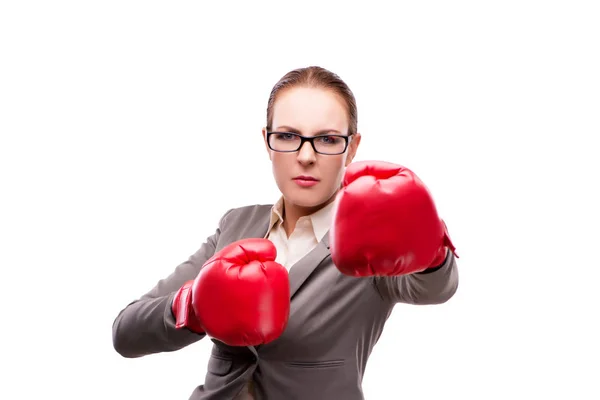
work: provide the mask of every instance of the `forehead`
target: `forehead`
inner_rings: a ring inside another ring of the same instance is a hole
[[[345,133],[348,129],[348,116],[345,104],[341,97],[330,90],[319,88],[315,88],[293,87],[278,94],[273,109],[273,127],[275,130],[280,126],[284,125],[292,127],[299,130],[305,134],[310,134],[316,131],[327,129],[334,129]]]

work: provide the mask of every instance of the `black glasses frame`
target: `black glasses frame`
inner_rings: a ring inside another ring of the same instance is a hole
[[[352,134],[347,135],[329,134],[313,136],[309,137],[303,136],[299,134],[291,132],[277,131],[273,131],[271,132],[267,132],[267,143],[270,149],[277,152],[289,153],[290,152],[296,152],[301,149],[305,142],[309,142],[316,153],[324,155],[336,155],[343,154],[347,150],[350,138]],[[315,146],[314,140],[321,137],[333,137],[340,138],[344,139],[345,143],[344,149],[342,151],[335,153],[323,153],[318,151]],[[270,136],[273,134],[281,134],[292,135],[300,138],[300,143],[297,149],[293,150],[277,150],[271,147],[270,140]]]

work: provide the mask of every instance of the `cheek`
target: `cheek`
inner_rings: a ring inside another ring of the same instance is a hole
[[[290,168],[291,162],[293,162],[286,154],[278,153],[272,153],[271,159],[273,172],[276,178],[286,176]]]
[[[328,159],[324,166],[327,174],[327,176],[331,183],[337,185],[341,180],[343,176],[345,170],[345,166],[346,156],[342,155],[335,158]]]

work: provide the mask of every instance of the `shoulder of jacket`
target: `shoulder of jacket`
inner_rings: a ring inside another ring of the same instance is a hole
[[[254,216],[261,217],[269,214],[274,204],[254,204],[252,205],[248,205],[237,207],[232,208],[225,212],[221,219],[221,223],[225,222],[226,219],[232,217],[236,218],[242,216],[250,218]]]

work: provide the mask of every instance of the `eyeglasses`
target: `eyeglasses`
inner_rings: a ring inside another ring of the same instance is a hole
[[[267,132],[267,142],[270,149],[279,152],[296,152],[302,147],[305,142],[309,141],[315,152],[320,154],[329,155],[337,155],[345,152],[349,142],[350,135],[321,135],[310,137],[303,136],[295,133],[287,132]]]

